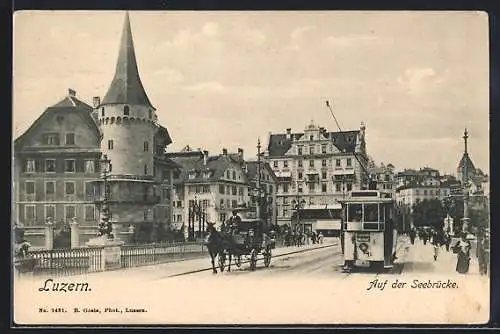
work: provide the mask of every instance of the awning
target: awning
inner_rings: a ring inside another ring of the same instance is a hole
[[[314,210],[318,210],[325,209],[333,210],[338,209],[339,211],[342,207],[342,205],[338,203],[333,204],[323,205],[317,204],[313,204],[305,205],[303,209],[301,210],[309,210],[307,209]]]
[[[346,169],[344,170],[335,170],[333,171],[333,175],[353,175],[355,174],[354,169]]]
[[[314,226],[315,229],[318,230],[340,230],[341,228],[341,221],[339,220],[318,220]]]
[[[291,172],[275,172],[276,177],[281,178],[290,178],[291,176]]]

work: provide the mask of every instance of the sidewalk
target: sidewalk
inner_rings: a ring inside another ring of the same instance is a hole
[[[423,274],[427,273],[438,274],[456,274],[457,255],[453,253],[451,249],[447,252],[445,246],[442,246],[439,250],[438,256],[436,261],[434,261],[434,246],[428,242],[425,246],[421,240],[416,239],[414,245],[409,244],[408,252],[404,261],[404,265],[403,274]],[[468,276],[469,275],[480,276],[479,271],[479,267],[477,257],[471,253],[471,258]]]

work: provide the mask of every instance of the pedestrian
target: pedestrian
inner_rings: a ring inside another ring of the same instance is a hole
[[[449,233],[450,232],[445,232],[444,236],[444,240],[443,241],[445,245],[447,253],[448,252],[449,252],[451,241],[451,237]]]
[[[411,244],[414,245],[416,234],[416,230],[414,226],[412,226],[409,233]]]
[[[319,243],[322,244],[323,244],[323,239],[324,237],[322,232],[320,232],[318,237],[319,239]]]
[[[469,240],[467,240],[467,233],[463,232],[460,239],[453,247],[453,252],[457,254],[457,260],[456,271],[461,274],[467,274],[469,270],[471,244]]]
[[[437,261],[437,258],[439,254],[439,250],[443,242],[442,241],[442,235],[439,230],[435,230],[433,233],[432,238],[432,243],[434,250],[434,261]]]
[[[479,269],[480,275],[487,275],[490,256],[489,241],[489,230],[485,229],[478,238],[477,250],[477,254],[479,266]]]
[[[427,241],[429,237],[428,232],[425,230],[423,230],[422,234],[423,244],[426,245],[427,243]]]

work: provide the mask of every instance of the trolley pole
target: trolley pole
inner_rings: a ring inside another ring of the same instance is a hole
[[[466,233],[468,228],[469,222],[469,201],[468,178],[468,168],[467,164],[469,159],[468,160],[467,142],[468,138],[468,134],[467,129],[465,129],[463,138],[464,140],[464,162],[462,174],[462,180],[464,200],[463,222],[462,227],[462,231]]]
[[[261,217],[261,189],[261,178],[260,173],[261,175],[260,156],[261,156],[260,152],[261,146],[260,142],[260,138],[258,139],[257,150],[257,198],[256,215],[259,220]]]

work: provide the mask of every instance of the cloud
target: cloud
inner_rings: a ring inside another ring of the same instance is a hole
[[[290,42],[288,46],[286,48],[290,50],[294,50],[297,51],[301,49],[301,43],[308,32],[315,31],[317,28],[314,26],[303,26],[301,27],[295,28],[290,34]]]
[[[208,37],[215,37],[219,32],[219,27],[216,23],[210,22],[208,22],[202,27],[201,32],[204,35]]]
[[[216,93],[218,94],[223,93],[227,91],[226,87],[225,87],[221,83],[212,81],[210,82],[203,82],[192,85],[186,86],[183,87],[183,89],[188,91],[200,93],[206,93],[211,94]]]
[[[417,94],[422,93],[443,84],[444,78],[437,75],[436,71],[432,68],[408,68],[402,75],[398,77],[397,82],[411,94]]]
[[[327,46],[342,47],[350,47],[356,45],[364,44],[376,41],[379,39],[375,36],[363,35],[353,35],[351,36],[328,36],[323,39],[323,44]]]
[[[153,75],[161,78],[161,81],[171,83],[179,83],[183,81],[184,81],[184,77],[182,73],[180,71],[166,67],[157,70],[153,72]]]

